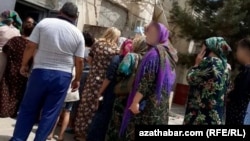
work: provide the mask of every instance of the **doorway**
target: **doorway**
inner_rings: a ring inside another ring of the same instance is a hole
[[[49,11],[48,9],[37,6],[24,1],[17,1],[15,6],[15,10],[19,15],[23,22],[27,17],[31,17],[37,22],[38,22],[44,18],[48,15],[48,11]]]

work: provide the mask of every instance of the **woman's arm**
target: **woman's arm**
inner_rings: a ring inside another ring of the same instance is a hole
[[[114,56],[111,61],[110,64],[107,69],[106,76],[105,80],[104,80],[102,85],[99,91],[99,96],[103,96],[102,95],[106,89],[109,85],[111,81],[113,81],[116,77],[117,68],[118,68],[121,58],[120,60],[120,56],[116,55],[118,56]]]
[[[190,85],[198,85],[205,81],[203,80],[207,80],[214,77],[210,75],[213,75],[214,74],[213,63],[211,59],[212,58],[205,58],[207,59],[203,59],[199,65],[193,67],[188,71],[187,76],[187,80]]]
[[[104,92],[110,83],[111,81],[106,78],[103,82],[98,94],[98,97],[101,97]]]
[[[92,63],[92,57],[88,56],[86,59],[86,60],[89,66],[90,65],[91,67]]]
[[[143,94],[139,93],[141,92],[137,92],[129,109],[130,109],[132,113],[137,114],[141,113],[140,112],[139,107],[140,105],[139,104],[143,97]]]

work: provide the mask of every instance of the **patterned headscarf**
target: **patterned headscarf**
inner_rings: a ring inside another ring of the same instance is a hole
[[[151,26],[155,26],[159,31],[159,45],[161,45],[165,47],[166,49],[167,47],[167,50],[170,56],[169,57],[170,62],[173,67],[178,60],[177,50],[173,47],[169,41],[169,32],[167,28],[163,24],[155,22],[152,22],[147,28],[147,29]]]
[[[133,40],[128,39],[126,40],[125,40],[121,46],[120,50],[122,51],[122,55],[121,53],[122,56],[126,56],[127,54],[133,50],[132,41]]]
[[[226,69],[227,64],[227,60],[226,53],[230,52],[231,50],[230,46],[227,43],[224,39],[225,38],[219,37],[212,37],[205,40],[205,46],[218,56],[222,61],[223,63],[223,65]]]
[[[174,48],[170,47],[171,49],[170,51],[168,44],[168,39],[169,33],[167,29],[163,24],[159,23],[153,23],[149,25],[151,26],[155,26],[158,28],[159,34],[159,38],[158,45],[150,49],[143,58],[138,69],[135,80],[134,81],[133,87],[128,99],[120,131],[120,135],[124,135],[123,134],[127,127],[129,121],[132,115],[131,111],[129,110],[129,106],[131,105],[136,94],[141,80],[145,74],[145,66],[147,66],[147,63],[152,62],[152,60],[159,60],[160,63],[153,62],[150,68],[147,68],[147,71],[157,75],[156,78],[156,87],[155,92],[157,99],[158,103],[160,102],[162,95],[162,90],[167,90],[167,94],[170,94],[175,78],[175,64],[171,64],[171,60],[175,60],[174,62],[178,61],[176,60],[174,59],[179,58],[176,56],[177,52]],[[155,68],[159,68],[156,71]],[[167,54],[166,52],[167,49]]]
[[[1,13],[0,17],[1,15],[2,23],[1,21],[0,26],[5,25],[5,23],[9,22],[13,22],[13,27],[14,25],[17,29],[21,30],[22,26],[22,21],[17,12],[11,10],[7,10],[5,11],[2,13]]]
[[[139,36],[133,39],[133,45],[132,43],[133,47],[133,52],[137,54],[139,54],[143,56],[144,56],[147,51],[148,51],[147,46],[146,40],[144,36]]]

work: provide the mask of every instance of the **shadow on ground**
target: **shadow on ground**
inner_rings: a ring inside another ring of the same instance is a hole
[[[9,136],[0,135],[0,141],[9,141],[11,137]]]

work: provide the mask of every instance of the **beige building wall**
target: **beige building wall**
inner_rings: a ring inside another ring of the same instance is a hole
[[[130,29],[126,29],[129,30],[135,30],[133,29],[137,26],[143,26],[144,24],[148,24],[152,19],[153,14],[154,10],[155,0],[104,0],[115,4],[127,10],[128,14],[127,23],[126,27]]]
[[[179,53],[184,54],[188,53],[188,52],[190,41],[184,38],[181,38],[177,35],[179,35],[180,31],[177,25],[175,25],[172,21],[171,23],[170,13],[172,9],[172,5],[174,1],[178,1],[179,5],[183,8],[189,9],[187,2],[187,0],[165,0],[161,2],[163,2],[163,6],[165,10],[165,13],[169,22],[169,29],[171,32],[171,37],[173,46],[177,49]],[[184,67],[185,66],[178,65],[176,70],[177,72],[177,74],[176,83],[187,84],[186,77],[186,73],[187,75],[188,68]]]

